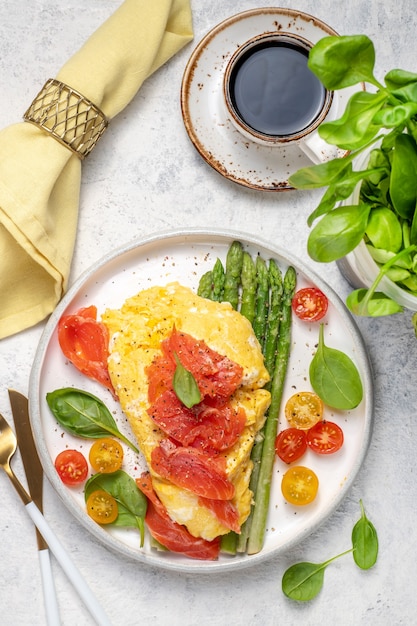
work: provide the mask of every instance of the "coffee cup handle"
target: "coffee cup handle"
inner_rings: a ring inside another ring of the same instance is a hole
[[[311,161],[315,164],[323,163],[338,157],[340,155],[337,147],[328,143],[321,138],[317,130],[315,130],[302,140],[300,144],[301,149]]]

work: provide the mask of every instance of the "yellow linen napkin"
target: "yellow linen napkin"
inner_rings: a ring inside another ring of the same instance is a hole
[[[0,131],[0,338],[14,334],[37,323],[50,314],[66,290],[72,257],[77,226],[81,169],[81,162],[78,156],[47,133],[31,123],[21,122]],[[110,119],[122,110],[133,98],[145,79],[156,70],[193,38],[191,12],[189,0],[125,0],[109,19],[96,31],[84,45],[61,69],[56,77],[94,103]]]

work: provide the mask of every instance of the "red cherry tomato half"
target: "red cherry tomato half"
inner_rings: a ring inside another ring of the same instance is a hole
[[[307,433],[307,445],[315,452],[319,454],[330,454],[339,450],[343,446],[344,437],[342,429],[335,423],[323,420],[314,425]]]
[[[275,445],[276,455],[284,462],[288,464],[301,458],[307,449],[307,437],[305,431],[294,428],[289,428],[280,432],[276,438]]]
[[[86,480],[88,472],[88,464],[82,453],[76,450],[67,449],[58,454],[55,461],[55,467],[63,483],[69,486],[77,485],[82,483]]]
[[[318,288],[312,287],[309,287],[298,290],[295,294],[292,301],[292,310],[301,320],[313,322],[321,320],[326,314],[328,307],[328,298]]]

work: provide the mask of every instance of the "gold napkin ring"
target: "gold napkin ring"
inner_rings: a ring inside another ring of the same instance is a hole
[[[100,109],[85,97],[67,85],[55,79],[49,79],[23,116],[25,121],[35,124],[83,159],[92,151],[108,125],[108,119]]]

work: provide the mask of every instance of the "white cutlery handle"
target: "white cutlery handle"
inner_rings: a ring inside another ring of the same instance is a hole
[[[39,557],[40,567],[43,586],[44,603],[46,615],[47,626],[59,626],[61,622],[54,581],[53,579],[51,566],[50,553],[48,549],[43,549],[38,551]]]
[[[112,626],[108,618],[103,609],[74,564],[36,505],[32,501],[25,505],[26,509],[32,520],[48,544],[50,549],[63,569],[68,578],[75,588],[96,622],[100,626]]]

